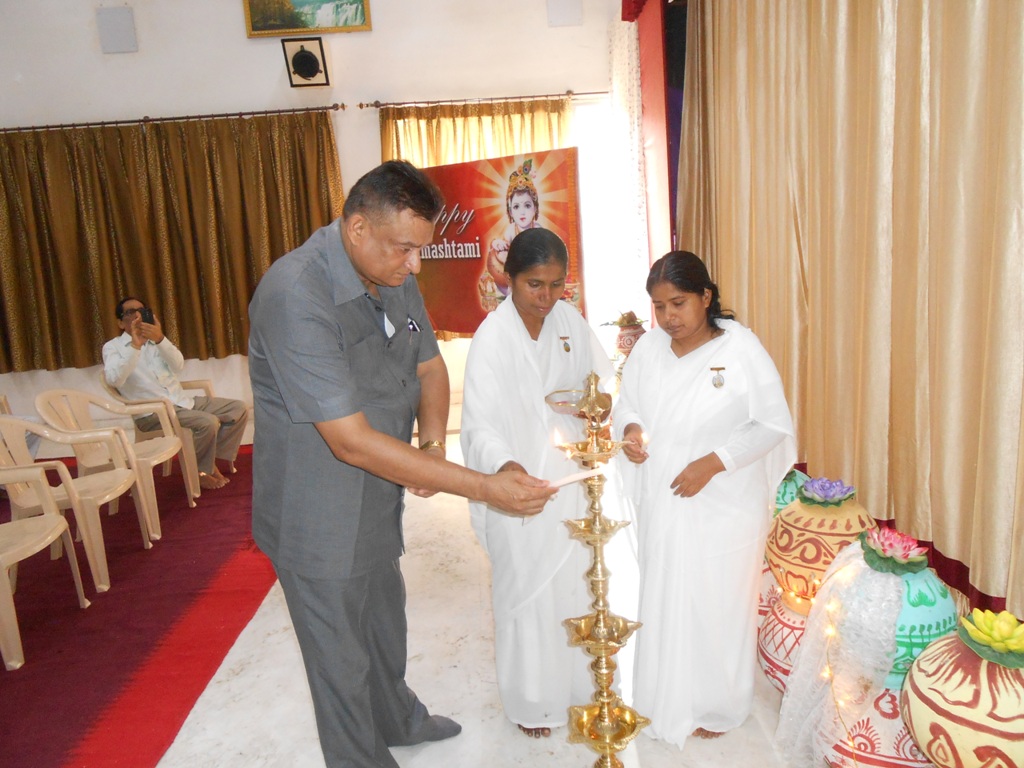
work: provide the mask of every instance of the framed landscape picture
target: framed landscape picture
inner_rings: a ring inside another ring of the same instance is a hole
[[[371,29],[369,0],[243,0],[248,37],[271,36],[283,36],[295,34],[364,31]]]

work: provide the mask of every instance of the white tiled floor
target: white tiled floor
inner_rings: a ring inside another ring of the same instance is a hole
[[[463,725],[463,733],[449,741],[392,750],[402,768],[462,768],[466,766],[593,766],[597,756],[584,747],[567,743],[565,728],[556,729],[549,739],[525,738],[502,714],[494,677],[488,564],[470,529],[466,501],[443,494],[426,501],[409,496],[406,523],[407,553],[402,562],[408,589],[409,684],[434,713],[452,716]],[[322,764],[308,691],[298,649],[279,586],[275,585],[190,715],[159,768],[256,768],[261,767],[314,768]],[[758,673],[754,713],[742,727],[714,741],[689,740],[684,751],[641,735],[620,757],[626,768],[718,768],[745,765],[773,768],[780,765],[770,745],[782,696]]]

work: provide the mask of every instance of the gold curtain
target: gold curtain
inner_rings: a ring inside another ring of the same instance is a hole
[[[799,442],[811,473],[852,481],[867,510],[969,567],[971,586],[989,595],[1007,597],[1007,608],[1024,616],[1024,89],[1024,4],[1017,2],[910,2],[895,0],[764,3],[720,3],[690,0],[678,218],[680,244],[707,258],[726,298],[761,337],[780,368],[798,424]]]
[[[382,106],[379,111],[382,153],[382,160],[404,159],[419,167],[429,167],[566,147],[569,131],[571,99],[567,97],[480,102]]]
[[[247,307],[252,291],[271,261],[300,244],[313,230],[339,216],[344,197],[331,119],[327,111],[0,133],[0,372],[96,365],[103,342],[119,333],[113,311],[119,297],[135,294],[154,307],[167,333],[190,359],[246,352],[248,330]]]

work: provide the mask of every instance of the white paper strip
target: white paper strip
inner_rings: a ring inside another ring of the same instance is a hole
[[[550,481],[551,487],[560,487],[601,474],[604,468],[598,467],[592,469],[570,475],[555,481]]]

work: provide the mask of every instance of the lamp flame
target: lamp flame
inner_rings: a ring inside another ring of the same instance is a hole
[[[572,452],[561,435],[560,431],[556,427],[553,432],[554,442],[555,447],[559,448],[564,450],[567,459],[572,459]]]

